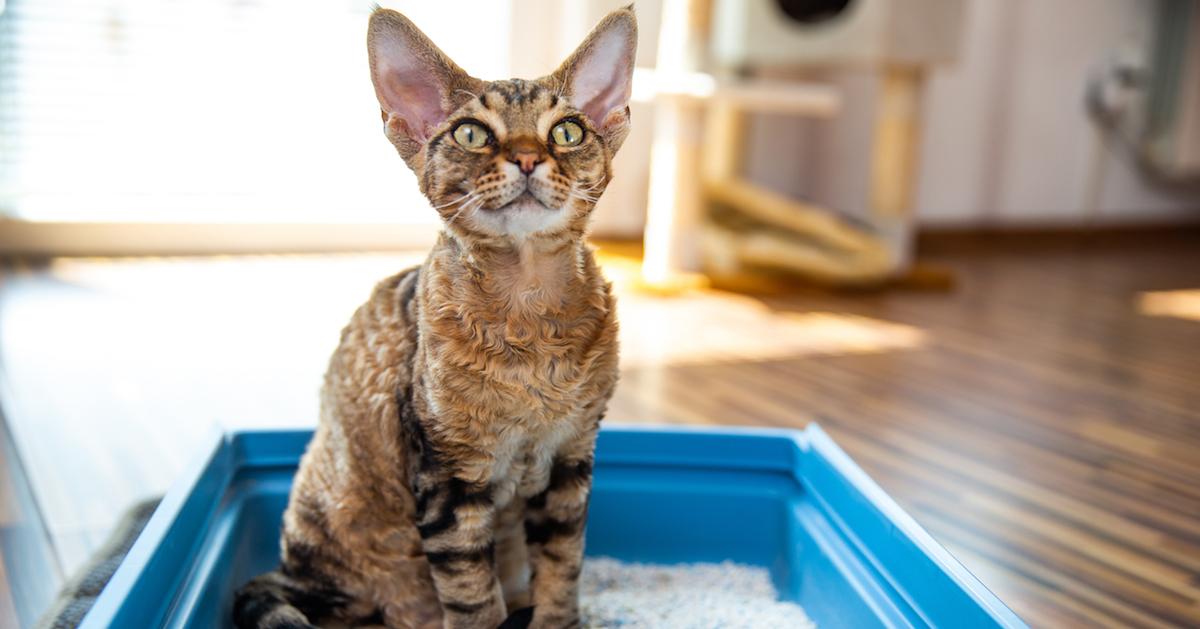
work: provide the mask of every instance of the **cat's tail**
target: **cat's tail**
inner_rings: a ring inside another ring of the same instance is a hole
[[[297,604],[313,595],[304,590],[297,588],[295,583],[281,572],[275,571],[254,578],[236,592],[233,608],[233,618],[235,626],[239,629],[317,629]]]

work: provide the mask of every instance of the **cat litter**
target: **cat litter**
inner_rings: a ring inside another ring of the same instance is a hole
[[[668,566],[623,562],[607,558],[589,558],[585,561],[580,581],[582,625],[594,629],[648,629],[652,628],[697,629],[756,628],[804,629],[816,626],[795,603],[780,601],[766,569],[726,562],[685,564]]]

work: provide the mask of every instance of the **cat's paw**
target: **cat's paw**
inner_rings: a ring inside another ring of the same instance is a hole
[[[528,606],[517,610],[511,613],[505,621],[501,623],[497,629],[524,629],[528,628],[533,618],[534,606]]]

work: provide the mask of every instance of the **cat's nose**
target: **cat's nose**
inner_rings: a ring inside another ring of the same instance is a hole
[[[544,161],[544,155],[536,151],[515,151],[509,154],[509,160],[513,163],[517,164],[523,174],[528,175],[533,172],[537,165]]]
[[[546,159],[547,155],[545,148],[540,144],[536,138],[529,135],[520,135],[510,139],[505,146],[508,161],[517,165],[523,174],[528,175],[533,172],[537,165]]]

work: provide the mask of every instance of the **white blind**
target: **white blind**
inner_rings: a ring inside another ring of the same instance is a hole
[[[429,222],[437,219],[417,194],[415,181],[384,137],[367,68],[364,31],[372,2],[354,0],[8,0],[0,19],[0,213],[28,220],[231,222]],[[488,78],[507,76],[509,31],[509,2],[413,2],[384,3],[404,11],[470,72]]]

